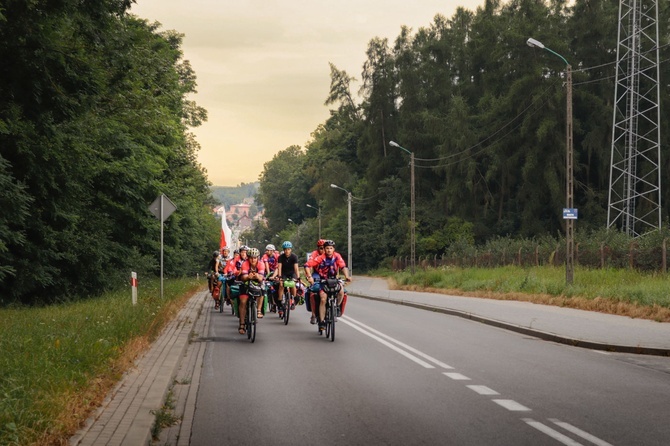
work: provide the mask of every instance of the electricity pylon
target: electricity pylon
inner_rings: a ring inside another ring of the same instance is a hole
[[[614,100],[608,217],[607,227],[616,226],[629,235],[636,237],[653,228],[661,229],[660,120],[658,0],[620,0],[618,30],[616,81]]]

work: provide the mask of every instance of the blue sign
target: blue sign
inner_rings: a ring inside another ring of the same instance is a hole
[[[578,219],[578,209],[576,208],[563,208],[563,219]]]

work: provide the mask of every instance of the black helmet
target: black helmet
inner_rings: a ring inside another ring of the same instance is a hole
[[[325,240],[323,245],[324,247],[329,246],[335,247],[335,242],[333,240],[327,239],[329,240]]]

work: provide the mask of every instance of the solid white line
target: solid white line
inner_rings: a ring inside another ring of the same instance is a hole
[[[459,373],[455,373],[443,372],[444,375],[454,380],[470,380],[470,378]]]
[[[348,316],[341,316],[340,319],[346,319],[353,323],[357,324],[378,335],[389,340],[419,356],[445,369],[452,369],[454,368],[422,352],[414,348],[376,330],[370,327],[365,324],[354,319]]]
[[[467,387],[474,391],[480,395],[499,395],[499,393],[493,390],[486,386],[480,385],[468,385]]]
[[[539,422],[535,421],[531,419],[524,419],[522,420],[532,427],[544,433],[554,439],[568,446],[583,446],[577,442],[557,431]]]
[[[578,436],[596,445],[601,446],[612,446],[611,444],[592,435],[580,429],[565,422],[555,419],[548,419],[553,423]]]
[[[365,331],[361,328],[346,320],[341,317],[338,320],[345,323],[353,328],[366,335],[376,340],[386,346],[408,358],[420,365],[426,368],[432,369],[436,367],[410,354],[390,343],[371,333]]]
[[[492,401],[507,409],[511,411],[530,411],[532,410],[520,404],[513,400],[503,399],[494,399]]]

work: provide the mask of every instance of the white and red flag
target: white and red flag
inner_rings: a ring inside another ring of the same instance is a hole
[[[220,245],[220,249],[226,246],[230,248],[232,241],[232,232],[228,226],[226,218],[225,206],[222,206],[221,211],[221,226]]]

